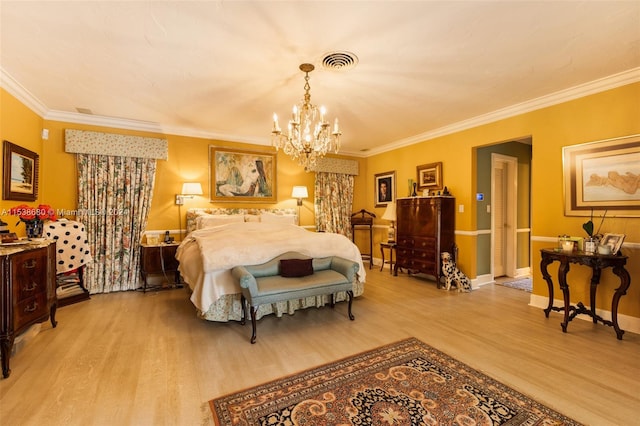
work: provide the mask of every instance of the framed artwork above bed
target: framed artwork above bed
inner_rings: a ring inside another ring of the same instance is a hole
[[[269,151],[253,151],[210,146],[209,151],[210,181],[210,201],[215,202],[225,201],[236,202],[244,201],[257,202],[277,202],[277,156],[275,152]]]

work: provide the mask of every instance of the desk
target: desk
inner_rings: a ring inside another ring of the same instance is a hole
[[[383,269],[385,264],[389,264],[390,274],[391,274],[394,268],[394,253],[396,246],[396,242],[381,242],[380,247],[382,262],[380,270],[381,272]],[[390,257],[388,261],[385,261],[385,255],[384,250],[388,248]],[[397,276],[397,271],[396,274]]]
[[[540,266],[543,277],[547,282],[549,293],[548,307],[544,311],[547,318],[552,310],[565,313],[561,325],[563,332],[567,331],[568,323],[579,314],[586,314],[592,317],[594,325],[599,321],[606,325],[614,328],[618,339],[621,340],[625,330],[620,329],[617,319],[617,311],[620,298],[625,294],[630,285],[630,275],[624,266],[628,257],[624,256],[592,254],[587,254],[581,251],[568,253],[551,249],[541,249],[542,258]],[[570,305],[570,293],[567,278],[571,263],[584,265],[589,267],[593,270],[590,282],[590,308],[586,308],[581,301],[576,306]],[[613,267],[613,273],[620,278],[620,285],[615,291],[612,299],[611,310],[612,321],[606,320],[596,314],[596,292],[600,279],[602,268]],[[558,282],[563,294],[564,304],[562,308],[553,306],[554,295],[552,279],[546,267],[554,261],[560,261],[558,272]]]

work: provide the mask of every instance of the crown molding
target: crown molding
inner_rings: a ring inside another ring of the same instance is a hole
[[[359,157],[368,157],[472,128],[547,107],[640,81],[640,66],[626,71],[517,104],[433,130],[387,144],[381,147],[371,149],[365,153],[359,152],[341,152],[341,154]],[[261,145],[270,145],[265,138],[248,138],[244,136],[207,132],[198,129],[175,127],[164,127],[159,123],[54,110],[50,110],[38,99],[19,83],[0,66],[0,85],[20,101],[44,119],[65,122],[100,126],[208,139],[224,140]]]
[[[447,135],[526,113],[608,90],[640,81],[640,66],[626,71],[550,94],[475,117],[391,143],[371,150],[367,152],[367,157],[375,155]]]

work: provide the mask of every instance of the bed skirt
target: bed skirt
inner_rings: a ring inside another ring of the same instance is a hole
[[[222,296],[217,302],[213,304],[207,312],[198,311],[198,316],[203,319],[210,321],[222,322],[235,321],[240,321],[242,313],[241,298],[241,293]],[[286,313],[292,315],[297,309],[305,309],[311,307],[320,307],[330,303],[330,295],[324,295],[299,299],[295,299],[272,304],[259,306],[256,317],[258,319],[266,315],[274,314],[279,317]],[[353,290],[355,298],[362,295],[364,291],[364,283],[355,282]],[[340,292],[336,294],[336,303],[347,299],[346,292]]]

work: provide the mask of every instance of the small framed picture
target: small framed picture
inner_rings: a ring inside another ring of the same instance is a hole
[[[5,140],[3,149],[4,149],[3,199],[8,200],[35,201],[38,196],[38,179],[39,157],[36,153]]]
[[[600,245],[610,246],[612,256],[613,255],[616,255],[620,249],[625,238],[625,234],[618,234],[606,233],[600,242]]]
[[[436,162],[417,166],[417,181],[419,190],[443,190],[442,177],[442,162]]]
[[[375,201],[376,199],[375,207],[384,207],[390,202],[395,202],[396,196],[395,171],[376,174],[374,184],[375,192]]]

